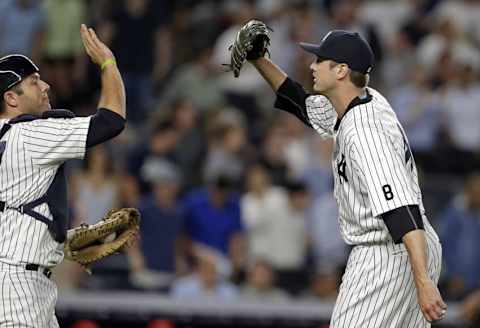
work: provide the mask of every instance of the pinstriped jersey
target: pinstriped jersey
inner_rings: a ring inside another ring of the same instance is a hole
[[[91,117],[79,117],[77,118],[56,118],[42,119],[14,124],[0,141],[0,146],[3,151],[0,155],[0,200],[4,201],[8,206],[17,207],[35,200],[43,196],[52,182],[59,166],[69,159],[83,158],[85,154],[87,135]],[[27,215],[12,209],[6,209],[0,216],[0,262],[15,264],[28,263],[33,263],[49,267],[58,264],[63,258],[63,245],[56,242],[49,233],[47,225]],[[41,204],[34,209],[51,220],[52,216],[47,204]],[[7,120],[0,120],[1,128]]]
[[[345,241],[349,244],[383,243],[393,241],[380,215],[396,208],[407,205],[418,205],[426,226],[427,224],[415,164],[405,133],[389,103],[382,95],[372,88],[367,88],[367,98],[346,111],[340,121],[331,103],[323,96],[311,96],[306,99],[306,113],[311,126],[325,138],[330,137],[334,139],[332,166],[334,174],[334,194],[338,204],[340,230]]]

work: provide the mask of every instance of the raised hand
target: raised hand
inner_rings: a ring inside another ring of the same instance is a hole
[[[112,52],[98,37],[93,29],[88,27],[82,23],[80,31],[82,39],[83,44],[86,52],[93,62],[99,65],[103,64],[108,60],[116,60]]]

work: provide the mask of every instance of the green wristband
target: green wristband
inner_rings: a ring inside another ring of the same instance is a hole
[[[101,70],[104,70],[107,66],[111,65],[115,65],[116,63],[115,59],[111,58],[106,60],[101,64]]]

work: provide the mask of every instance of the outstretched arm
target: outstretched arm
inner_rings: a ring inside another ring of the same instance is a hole
[[[101,93],[97,112],[91,119],[88,131],[86,146],[91,147],[111,139],[119,134],[125,128],[126,110],[126,100],[124,84],[116,64],[115,58],[112,52],[97,36],[94,30],[82,24],[80,31],[85,50],[88,55],[94,63],[101,67]]]
[[[121,76],[116,64],[114,56],[112,52],[97,36],[94,30],[82,24],[81,29],[81,35],[85,50],[93,62],[101,67],[101,77],[102,85],[100,99],[98,106],[100,108],[106,108],[116,113],[125,119],[126,115],[126,103],[125,90]]]
[[[287,78],[287,74],[280,68],[269,59],[264,57],[262,57],[257,59],[249,61],[258,71],[262,76],[269,84],[276,93],[280,87]]]

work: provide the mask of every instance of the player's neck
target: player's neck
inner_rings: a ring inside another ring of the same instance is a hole
[[[18,116],[25,113],[23,113],[15,109],[11,108],[7,108],[1,113],[0,114],[0,119],[10,119]]]
[[[347,87],[343,88],[338,88],[330,93],[327,97],[332,104],[336,111],[339,118],[343,117],[344,114],[348,108],[353,99],[360,97],[365,94],[365,89],[361,89],[353,87]]]

